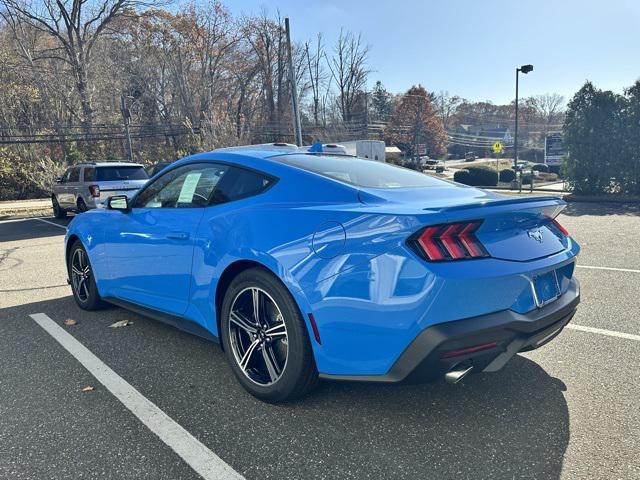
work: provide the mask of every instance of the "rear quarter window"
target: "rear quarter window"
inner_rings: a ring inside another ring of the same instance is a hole
[[[395,188],[428,187],[438,186],[442,184],[440,180],[416,171],[380,162],[353,157],[320,155],[287,155],[276,158],[283,163],[336,180],[365,188]]]
[[[150,178],[142,166],[110,166],[106,167],[97,167],[96,181],[108,181],[131,180],[144,180]]]
[[[223,177],[219,181],[214,190],[211,201],[212,205],[236,200],[256,195],[264,191],[274,183],[275,179],[258,172],[236,167],[230,167]]]

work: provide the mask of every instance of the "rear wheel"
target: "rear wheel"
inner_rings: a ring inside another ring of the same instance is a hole
[[[77,209],[78,213],[83,213],[87,211],[88,210],[87,206],[85,202],[82,198],[79,198],[77,201]]]
[[[298,307],[288,291],[273,275],[257,268],[243,271],[232,281],[225,295],[222,307],[221,336],[226,356],[235,375],[244,388],[259,399],[270,402],[280,402],[294,399],[307,393],[319,380],[307,332]]]
[[[96,310],[108,306],[101,298],[98,292],[92,268],[86,251],[81,242],[78,240],[72,245],[68,260],[68,270],[73,296],[79,307],[85,310]]]
[[[60,206],[57,199],[55,195],[53,196],[52,197],[52,203],[53,213],[56,219],[57,218],[64,218],[67,216],[67,212],[61,207]]]

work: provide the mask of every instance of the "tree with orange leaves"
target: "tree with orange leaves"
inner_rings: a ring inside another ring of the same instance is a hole
[[[446,134],[441,120],[436,113],[428,93],[424,87],[420,85],[412,87],[398,100],[390,121],[385,130],[385,140],[413,156],[419,155],[418,145],[425,144],[427,154],[432,157],[440,156],[446,152]]]

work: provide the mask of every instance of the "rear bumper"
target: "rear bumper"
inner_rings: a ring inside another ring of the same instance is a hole
[[[457,366],[472,367],[474,372],[490,372],[500,370],[517,352],[532,350],[546,344],[558,335],[574,315],[580,300],[579,282],[573,278],[566,292],[554,302],[526,314],[520,314],[510,310],[434,325],[423,330],[404,351],[385,375],[362,375],[354,376],[320,374],[324,378],[338,380],[383,382],[419,381],[428,381],[443,377],[448,371]],[[478,351],[469,351],[479,346],[485,347]]]

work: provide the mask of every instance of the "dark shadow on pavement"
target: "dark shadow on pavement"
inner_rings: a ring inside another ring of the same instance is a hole
[[[0,223],[0,244],[3,242],[17,241],[63,235],[65,234],[65,229],[34,219],[22,219],[24,220]],[[69,224],[73,217],[62,219],[57,219],[53,218],[46,218],[46,220],[65,227]]]
[[[77,320],[77,325],[65,328],[106,363],[246,478],[355,478],[468,479],[559,478],[569,439],[569,414],[562,381],[550,376],[537,363],[518,355],[499,373],[471,375],[455,386],[442,382],[414,385],[391,385],[325,382],[304,398],[290,404],[272,405],[260,402],[243,391],[227,366],[224,354],[218,346],[154,321],[117,308],[96,312],[83,312],[76,307],[71,296],[0,310],[2,336],[13,335],[30,313],[45,312],[60,325],[67,317]],[[135,320],[131,327],[114,329],[108,328],[111,323],[125,318]],[[77,445],[77,455],[83,455],[82,445]],[[33,351],[34,362],[38,360],[39,351]]]

